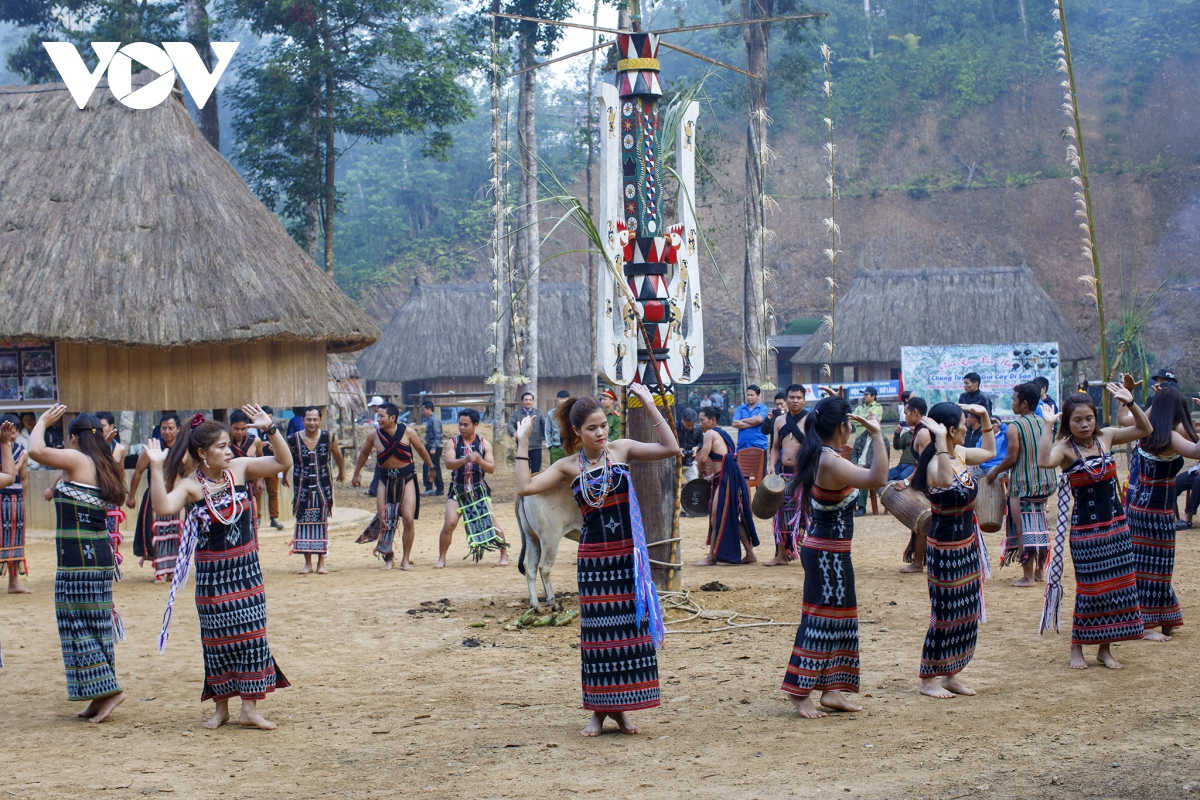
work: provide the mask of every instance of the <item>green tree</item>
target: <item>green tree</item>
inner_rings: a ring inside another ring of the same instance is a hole
[[[473,114],[474,104],[461,79],[479,60],[461,28],[423,25],[420,20],[440,15],[443,7],[435,0],[224,0],[220,10],[225,18],[244,20],[255,34],[269,39],[243,69],[233,95],[238,160],[261,199],[273,208],[281,199],[294,236],[303,230],[303,242],[310,252],[315,249],[316,223],[320,222],[325,270],[334,273],[334,220],[340,200],[336,179],[337,162],[346,149],[361,139],[376,141],[403,134],[423,136],[423,155],[445,158],[452,141],[445,129]]]

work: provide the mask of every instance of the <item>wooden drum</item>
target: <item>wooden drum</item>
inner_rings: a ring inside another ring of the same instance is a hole
[[[752,514],[761,519],[768,520],[774,517],[783,502],[786,490],[786,481],[778,475],[772,474],[764,477],[762,481],[756,490],[751,505]]]
[[[932,513],[928,498],[910,487],[905,481],[894,481],[883,488],[879,493],[878,498],[885,508],[912,532],[927,535],[931,523]]]
[[[983,532],[992,533],[1000,530],[1003,524],[1007,498],[1003,479],[998,479],[990,485],[982,474],[975,477],[978,488],[978,492],[975,504],[975,510],[979,526]]]
[[[703,478],[697,478],[685,484],[681,492],[680,499],[681,509],[694,516],[707,516],[709,512],[709,505],[711,493],[711,482]]]

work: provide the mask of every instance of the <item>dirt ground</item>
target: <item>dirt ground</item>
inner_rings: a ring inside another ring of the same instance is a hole
[[[0,639],[3,643],[0,792],[18,798],[129,798],[160,793],[181,797],[558,797],[579,796],[733,798],[1078,798],[1181,797],[1200,790],[1199,667],[1191,628],[1200,612],[1198,536],[1180,536],[1175,584],[1189,624],[1170,644],[1124,643],[1113,648],[1127,668],[1113,672],[1094,664],[1084,673],[1067,669],[1069,633],[1036,635],[1042,591],[1012,588],[1013,568],[997,571],[985,590],[990,622],[982,627],[976,657],[962,676],[980,695],[941,702],[918,695],[916,672],[929,612],[925,579],[896,573],[906,535],[889,515],[858,519],[854,554],[861,624],[863,712],[810,721],[799,718],[779,689],[798,623],[803,572],[799,565],[768,569],[758,565],[685,569],[684,586],[705,608],[768,617],[789,625],[670,635],[659,657],[664,706],[634,715],[643,735],[583,739],[576,621],[573,627],[504,632],[500,621],[521,612],[527,588],[517,570],[462,560],[466,550],[459,532],[446,570],[432,570],[443,505],[426,500],[417,529],[414,572],[381,572],[368,547],[354,544],[361,520],[334,533],[330,575],[299,576],[300,557],[287,555],[288,532],[269,532],[261,538],[272,650],[293,686],[268,697],[259,707],[280,727],[268,733],[228,726],[213,732],[200,727],[213,707],[200,704],[202,665],[195,608],[182,596],[165,656],[154,651],[167,591],[129,559],[115,594],[130,640],[117,646],[117,673],[129,697],[107,723],[96,726],[72,716],[81,706],[67,702],[53,608],[54,544],[49,531],[30,535],[31,596],[0,595]],[[553,576],[559,592],[573,592],[575,544],[565,541]],[[705,520],[683,520],[685,564],[702,556]],[[515,535],[511,477],[494,481],[503,527]],[[337,494],[343,506],[366,507],[370,501],[346,487]],[[724,594],[697,591],[713,579],[731,587]],[[769,557],[769,527],[760,523],[762,561]],[[1074,592],[1069,565],[1065,609],[1068,622]],[[715,629],[725,623],[696,621],[688,630]],[[999,533],[988,537],[994,562],[1000,551]]]

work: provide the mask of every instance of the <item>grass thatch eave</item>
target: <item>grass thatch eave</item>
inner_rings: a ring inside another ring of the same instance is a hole
[[[425,284],[415,281],[409,298],[391,317],[378,341],[359,356],[358,367],[362,379],[395,383],[442,378],[485,378],[493,373],[494,361],[487,351],[492,344],[492,294],[490,284]],[[587,287],[581,283],[552,283],[540,282],[539,305],[539,328],[541,339],[539,366],[540,378],[566,378],[590,373],[593,323],[589,309]]]
[[[161,347],[212,345],[264,340],[323,341],[331,351],[358,350],[378,339],[379,330],[288,235],[274,214],[259,201],[231,165],[205,141],[181,102],[171,99],[150,110],[132,110],[116,102],[102,80],[86,107],[78,110],[64,84],[0,87],[0,294],[10,300],[0,306],[0,338]],[[152,72],[135,76],[135,86],[153,77]]]
[[[992,344],[1057,341],[1062,362],[1092,359],[1095,351],[1073,329],[1027,267],[997,267],[901,270],[859,270],[846,294],[837,303],[835,364],[899,362],[901,346]],[[828,325],[823,325],[792,358],[791,363],[816,365],[827,361],[824,345],[829,339]]]

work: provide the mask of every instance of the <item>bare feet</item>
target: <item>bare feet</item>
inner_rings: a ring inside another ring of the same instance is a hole
[[[862,707],[851,703],[847,697],[840,691],[824,691],[820,699],[821,705],[829,709],[847,712],[858,712],[862,711]]]
[[[756,563],[758,558],[751,552],[741,559],[741,563],[746,564]]]
[[[627,735],[636,735],[641,733],[641,730],[628,719],[625,712],[617,712],[608,715],[618,724],[620,732]]]
[[[1082,652],[1082,647],[1074,644],[1071,648],[1070,663],[1070,668],[1075,669],[1088,669],[1088,666]]]
[[[91,700],[85,709],[77,713],[76,717],[85,718],[90,718],[96,714],[101,702],[101,698]]]
[[[975,696],[977,692],[963,684],[957,675],[944,676],[941,683],[945,688],[958,695],[969,696]]]
[[[381,567],[381,571],[388,571],[393,569],[394,563],[394,559],[385,557],[383,565]]]
[[[786,557],[782,556],[777,556],[770,561],[764,563],[763,566],[767,567],[778,566],[785,566],[789,563]]]
[[[297,573],[301,575],[310,574],[312,571],[312,566],[310,562],[306,562],[303,568]]]
[[[1109,644],[1104,644],[1099,647],[1098,658],[1102,665],[1110,669],[1120,669],[1124,666],[1113,657]]]
[[[898,572],[903,574],[922,573],[924,572],[924,564],[918,564],[914,562],[899,568]]]
[[[320,562],[316,571],[317,574],[328,574],[328,570],[324,563]]]
[[[699,561],[695,562],[694,566],[711,566],[716,564],[716,559],[711,553],[703,558]]]
[[[276,724],[267,720],[260,715],[257,710],[255,701],[243,699],[241,706],[238,722],[241,726],[256,728],[263,730],[272,730],[276,728]]]
[[[114,709],[124,701],[125,697],[125,692],[118,692],[118,693],[101,698],[95,714],[88,720],[93,723],[99,723],[104,721]]]
[[[437,560],[433,566],[434,569],[441,569],[445,567],[445,557],[443,556]]]
[[[1168,626],[1164,625],[1162,629],[1162,634],[1168,637],[1173,636],[1174,626]]]
[[[403,557],[400,564],[400,569],[406,571],[410,571],[413,569],[413,565],[411,561],[407,557]]]
[[[1036,582],[1045,582],[1045,574],[1043,568],[1038,568],[1035,570],[1034,577]]]
[[[1023,577],[1011,583],[1013,587],[1021,588],[1032,587],[1036,586],[1036,583],[1034,579],[1030,577]]]
[[[1145,631],[1143,639],[1146,641],[1157,642],[1166,642],[1171,640],[1171,637],[1164,634],[1156,630],[1147,628]]]
[[[920,693],[937,699],[952,699],[956,697],[956,694],[950,691],[938,681],[937,677],[929,677],[920,679]]]
[[[510,562],[509,563],[508,553],[507,549],[502,549],[500,559],[492,566],[501,567],[508,566]]]
[[[208,729],[215,729],[226,723],[230,718],[228,706],[228,699],[216,701],[216,708],[212,717],[204,723],[204,727]]]
[[[810,719],[817,719],[827,716],[827,713],[818,709],[812,704],[811,700],[808,696],[802,697],[790,694],[788,696],[796,710],[803,718]]]
[[[598,712],[593,712],[592,718],[584,729],[581,730],[581,735],[585,737],[597,737],[601,732],[606,714]]]
[[[10,594],[29,594],[33,593],[31,589],[20,585],[17,580],[11,580],[8,587],[7,592]],[[17,578],[14,574],[12,577]]]

